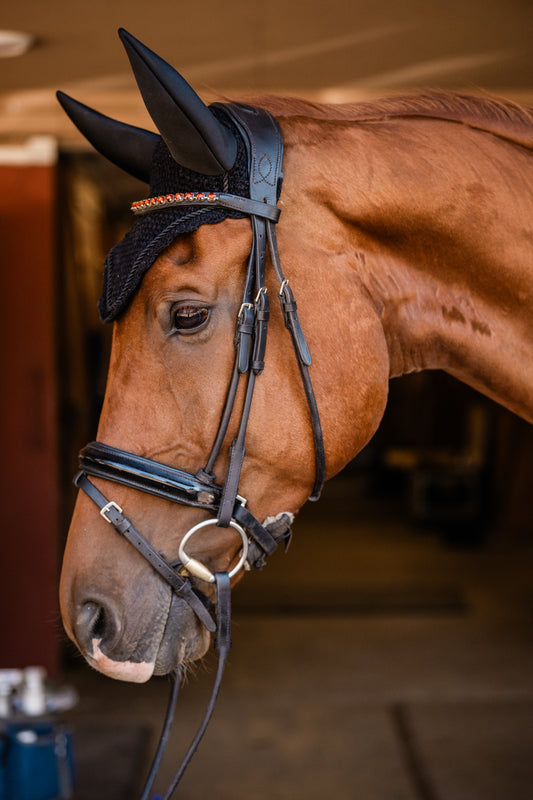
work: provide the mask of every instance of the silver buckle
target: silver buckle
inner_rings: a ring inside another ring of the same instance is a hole
[[[281,299],[282,298],[285,288],[289,285],[289,281],[285,278],[280,285],[279,292],[278,290],[278,295]]]
[[[246,302],[241,305],[239,312],[237,316],[238,320],[240,320],[245,308],[252,309],[253,309],[253,304],[251,303]]]
[[[266,286],[261,286],[258,291],[254,301],[255,305],[257,305],[261,296],[261,295],[266,294],[264,295],[268,294],[268,290]]]
[[[107,515],[110,509],[113,508],[121,514],[123,513],[122,509],[117,503],[113,501],[109,501],[105,506],[100,509],[100,514],[109,524],[113,524],[111,519]]]

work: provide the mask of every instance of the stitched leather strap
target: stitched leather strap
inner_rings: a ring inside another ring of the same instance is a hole
[[[228,573],[215,573],[215,599],[217,618],[217,625],[215,643],[215,648],[218,654],[224,656],[228,653],[231,647],[231,588],[230,579]]]
[[[127,486],[171,501],[205,509],[212,512],[217,511],[222,488],[213,483],[207,485],[189,473],[162,464],[109,446],[100,442],[92,442],[84,447],[79,455],[79,465],[82,472]]]
[[[218,526],[227,527],[234,513],[238,491],[238,486],[245,453],[245,438],[255,383],[255,372],[249,372],[240,425],[237,435],[230,449],[230,456],[218,516]]]
[[[271,223],[266,223],[267,232],[272,263],[277,277],[280,283],[279,297],[286,326],[291,336],[307,401],[313,434],[315,453],[315,481],[309,500],[314,501],[319,499],[325,482],[326,472],[325,450],[319,412],[308,368],[311,364],[311,355],[298,317],[296,301],[288,282],[284,276],[280,261],[275,228]]]
[[[245,439],[256,376],[263,371],[269,316],[269,302],[265,286],[265,275],[267,238],[266,225],[271,223],[261,207],[276,206],[278,193],[281,188],[282,174],[283,140],[278,124],[267,111],[240,104],[223,104],[223,111],[231,117],[240,130],[248,155],[250,178],[250,204],[243,203],[242,209],[251,216],[253,235],[253,246],[244,293],[242,310],[248,308],[246,319],[248,327],[239,333],[248,335],[252,322],[249,298],[254,282],[256,294],[253,312],[253,346],[250,360],[249,340],[240,340],[236,356],[239,373],[244,374],[250,369],[238,433],[230,449],[230,458],[218,515],[218,525],[228,526],[233,514],[245,452]],[[222,417],[227,416],[227,403]]]
[[[277,121],[266,110],[239,103],[214,104],[231,117],[240,130],[248,152],[250,177],[250,193],[251,199],[275,206],[281,189],[283,149],[283,138]]]
[[[234,519],[242,525],[252,538],[249,545],[247,562],[250,566],[261,570],[266,563],[266,558],[274,552],[283,540],[286,544],[286,550],[292,536],[291,527],[292,520],[288,514],[282,514],[280,520],[271,525],[263,525],[242,505],[236,504],[234,511]]]

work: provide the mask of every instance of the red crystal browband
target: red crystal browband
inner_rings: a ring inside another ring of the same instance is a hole
[[[277,222],[281,211],[277,206],[227,193],[219,192],[192,192],[178,193],[156,196],[133,202],[130,208],[134,214],[140,215],[167,208],[182,205],[207,206],[231,209],[246,214],[256,215]]]
[[[214,203],[220,199],[220,194],[213,192],[199,192],[195,193],[191,192],[179,193],[156,196],[133,202],[131,206],[131,211],[138,214],[161,207],[165,207],[182,204],[206,203]]]

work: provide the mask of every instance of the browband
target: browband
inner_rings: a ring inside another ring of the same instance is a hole
[[[130,209],[135,215],[140,215],[179,206],[216,207],[228,209],[258,216],[276,223],[279,218],[281,211],[277,206],[227,193],[203,192],[193,192],[161,195],[133,202]]]

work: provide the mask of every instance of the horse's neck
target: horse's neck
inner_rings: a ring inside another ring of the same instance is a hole
[[[511,302],[496,291],[491,296],[481,292],[465,268],[466,280],[446,282],[433,274],[420,274],[402,264],[400,280],[391,281],[386,266],[380,277],[370,275],[373,299],[383,303],[383,323],[388,345],[391,377],[428,369],[442,369],[533,422],[533,372],[531,324],[517,294]],[[486,265],[475,261],[482,273]]]
[[[355,270],[381,317],[389,352],[391,377],[430,368],[445,370],[533,422],[532,300],[533,296],[533,153],[494,136],[454,123],[398,120],[375,125],[330,126],[322,144],[325,168],[316,163],[305,180],[321,184],[314,189],[308,185],[304,196],[321,198],[322,224],[310,207],[298,216],[310,220],[309,235],[317,237],[318,248],[335,248],[349,270]]]

